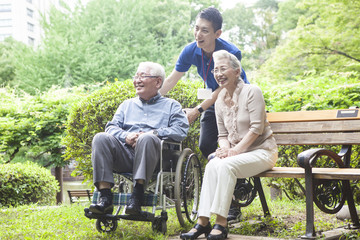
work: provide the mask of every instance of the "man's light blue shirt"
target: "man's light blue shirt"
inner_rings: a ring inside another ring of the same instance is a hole
[[[168,98],[161,96],[159,93],[148,101],[146,101],[138,97],[126,100],[119,106],[111,122],[108,122],[104,131],[112,135],[117,139],[125,143],[126,136],[131,132],[147,132],[155,130],[157,131],[160,138],[168,138],[174,141],[182,141],[187,135],[189,124],[186,116],[182,109],[180,103],[173,99]]]

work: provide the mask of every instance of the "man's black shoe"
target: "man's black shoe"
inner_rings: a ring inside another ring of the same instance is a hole
[[[132,194],[132,196],[130,198],[125,210],[125,213],[131,215],[140,215],[141,213],[141,208],[140,199],[139,201],[138,197],[134,196],[134,194]]]
[[[89,208],[89,211],[93,213],[100,214],[112,214],[113,211],[112,196],[103,196],[105,197],[100,197],[99,202],[96,204],[91,204]]]
[[[231,209],[230,207],[227,219],[228,222],[240,221],[241,216],[241,212],[240,208],[235,207],[231,206]]]

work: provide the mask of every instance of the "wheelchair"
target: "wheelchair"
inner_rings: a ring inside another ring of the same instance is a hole
[[[152,230],[165,234],[167,230],[167,221],[168,217],[166,209],[175,208],[178,220],[181,226],[184,226],[186,220],[193,223],[197,220],[198,216],[197,214],[200,196],[200,192],[202,181],[202,177],[201,164],[196,154],[189,148],[182,149],[182,143],[175,142],[171,142],[167,140],[161,140],[161,151],[159,164],[152,179],[147,185],[141,210],[146,209],[152,211],[142,211],[140,215],[125,215],[125,207],[131,195],[133,184],[132,173],[115,173],[115,185],[113,189],[113,204],[117,208],[115,214],[97,214],[90,212],[88,208],[84,209],[86,217],[90,219],[96,219],[96,229],[100,232],[111,232],[116,230],[119,219],[126,220],[152,222]],[[96,204],[99,201],[100,193],[96,190],[93,195],[92,203]]]

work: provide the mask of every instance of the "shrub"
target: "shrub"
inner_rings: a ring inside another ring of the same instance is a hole
[[[55,204],[56,198],[56,193],[59,189],[58,183],[48,170],[36,164],[29,162],[23,164],[19,163],[13,164],[0,164],[0,206],[14,206],[32,203],[37,203],[43,205]]]
[[[19,95],[13,90],[6,88],[0,88],[0,100],[2,104],[0,106],[0,153],[0,163],[10,163],[20,152],[27,153],[22,157],[39,162],[44,159],[43,166],[63,166],[68,163],[63,161],[61,140],[65,130],[64,125],[67,119],[68,111],[72,103],[76,101],[84,95],[85,90],[81,88],[61,89],[54,87],[47,92],[35,97],[25,94]],[[20,150],[25,148],[25,152]]]
[[[65,156],[65,160],[73,159],[77,160],[76,175],[82,174],[88,180],[92,180],[91,149],[91,143],[93,138],[96,133],[104,131],[105,124],[111,120],[118,106],[125,100],[136,96],[132,81],[127,80],[107,84],[104,88],[94,92],[73,107],[70,112],[66,126],[66,136],[63,140],[63,143],[66,147]],[[201,102],[197,101],[196,90],[204,84],[199,81],[179,81],[173,90],[170,91],[168,97],[175,99],[180,102],[183,108],[194,107]],[[198,147],[199,129],[199,117],[191,126],[187,138],[183,141],[184,147],[188,147],[194,150],[201,157]]]

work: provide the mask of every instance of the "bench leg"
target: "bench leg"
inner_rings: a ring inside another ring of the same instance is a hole
[[[351,189],[349,180],[345,180],[341,182],[343,182],[344,192],[346,193],[346,197],[352,221],[353,224],[352,224],[351,228],[357,229],[360,228],[359,220],[354,202],[352,190]]]
[[[315,239],[316,237],[314,222],[314,214],[313,197],[314,191],[313,182],[312,169],[310,168],[305,168],[305,178],[306,198],[306,232],[304,236],[301,236],[302,239]]]
[[[70,200],[70,203],[73,204],[74,203],[72,199],[72,196],[70,191],[68,191],[68,195]]]
[[[268,206],[266,200],[261,183],[260,178],[258,177],[254,177],[254,181],[255,187],[259,195],[260,199],[264,214],[265,217],[270,216],[270,214]]]

